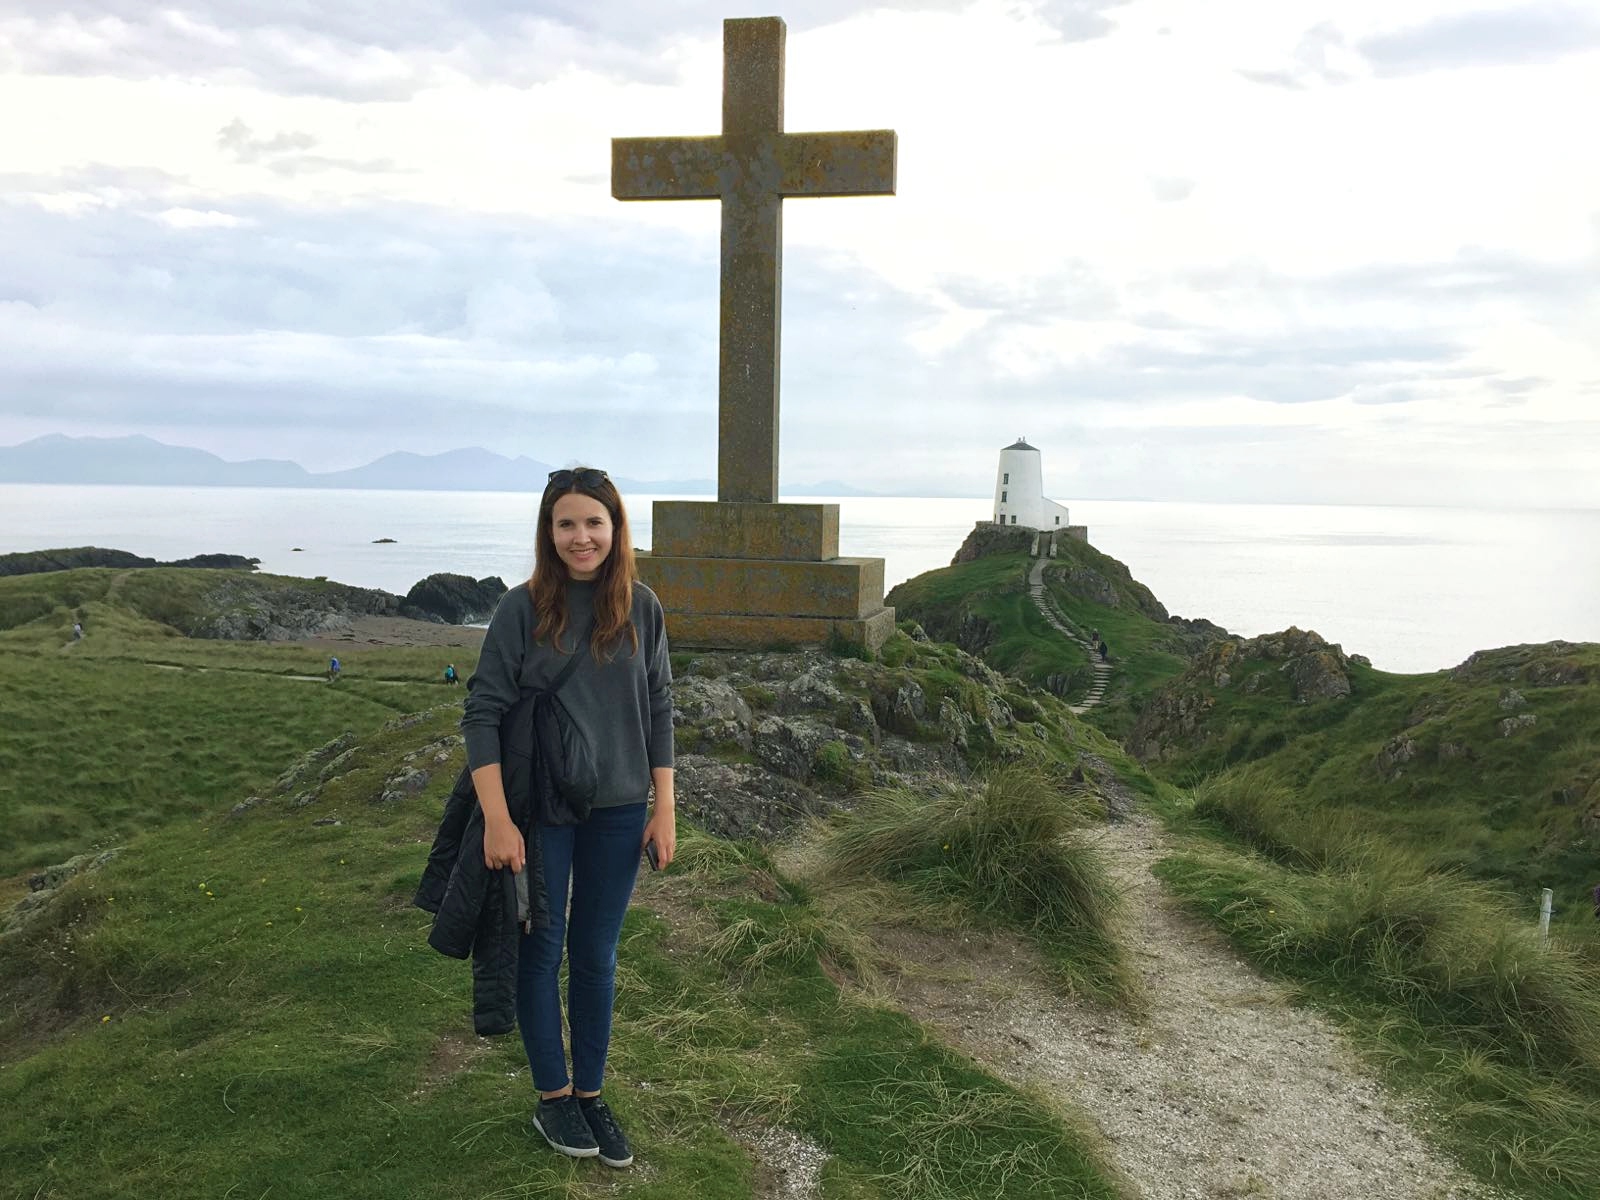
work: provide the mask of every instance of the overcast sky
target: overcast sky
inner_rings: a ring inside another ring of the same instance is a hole
[[[898,196],[786,202],[781,477],[794,483],[837,477],[875,490],[986,495],[999,448],[1022,434],[1043,450],[1047,491],[1059,496],[1600,506],[1600,8],[1586,1],[1464,9],[1459,0],[1029,0],[975,3],[810,1],[788,13],[787,129],[896,129],[900,137]],[[288,457],[316,470],[355,466],[391,450],[430,452],[470,445],[652,478],[715,475],[718,204],[614,202],[609,193],[610,137],[719,132],[722,17],[771,13],[646,0],[5,0],[0,23],[0,445],[44,434],[144,434],[235,458]]]

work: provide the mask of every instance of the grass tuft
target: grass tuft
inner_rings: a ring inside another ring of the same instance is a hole
[[[980,915],[1018,927],[1045,948],[1061,984],[1106,999],[1131,999],[1131,974],[1124,968],[1113,931],[1118,896],[1095,850],[1082,831],[1091,819],[1083,798],[1062,791],[1036,768],[1013,765],[1000,768],[975,783],[946,778],[924,788],[888,787],[869,792],[854,812],[824,831],[817,859],[822,876],[836,880],[873,878],[910,884],[945,898],[956,899]]]

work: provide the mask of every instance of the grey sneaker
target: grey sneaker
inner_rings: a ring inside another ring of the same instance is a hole
[[[598,1144],[600,1161],[609,1167],[622,1168],[632,1165],[633,1155],[627,1139],[609,1108],[602,1099],[596,1097],[591,1100],[580,1100],[580,1109],[595,1140]]]
[[[540,1099],[532,1119],[534,1126],[554,1149],[563,1154],[576,1158],[594,1157],[600,1153],[599,1147],[579,1107],[577,1099],[570,1094],[551,1100]]]

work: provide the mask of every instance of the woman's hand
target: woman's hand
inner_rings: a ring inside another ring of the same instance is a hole
[[[516,872],[521,871],[525,861],[525,846],[522,834],[513,821],[508,818],[504,820],[486,820],[483,843],[485,864],[490,870],[507,867]]]
[[[641,844],[641,851],[646,844],[654,842],[657,850],[659,869],[666,869],[675,855],[676,840],[674,807],[670,804],[664,806],[657,803],[644,829]]]

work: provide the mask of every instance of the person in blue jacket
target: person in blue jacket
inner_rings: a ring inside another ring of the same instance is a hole
[[[655,593],[638,581],[625,505],[602,469],[580,468],[551,472],[538,509],[533,578],[504,595],[492,616],[465,699],[462,726],[472,781],[484,819],[483,850],[486,866],[521,872],[528,850],[503,797],[500,720],[525,689],[547,686],[575,654],[582,656],[559,691],[560,699],[596,748],[600,781],[591,813],[581,825],[538,825],[538,842],[549,921],[521,935],[515,1011],[538,1096],[532,1123],[555,1150],[573,1157],[599,1157],[607,1166],[626,1167],[634,1160],[627,1138],[601,1095],[612,1023],[617,947],[643,850],[663,869],[675,855],[671,676],[664,614]],[[558,974],[564,953],[568,964],[567,1022],[571,1035],[570,1073],[563,1039]]]

